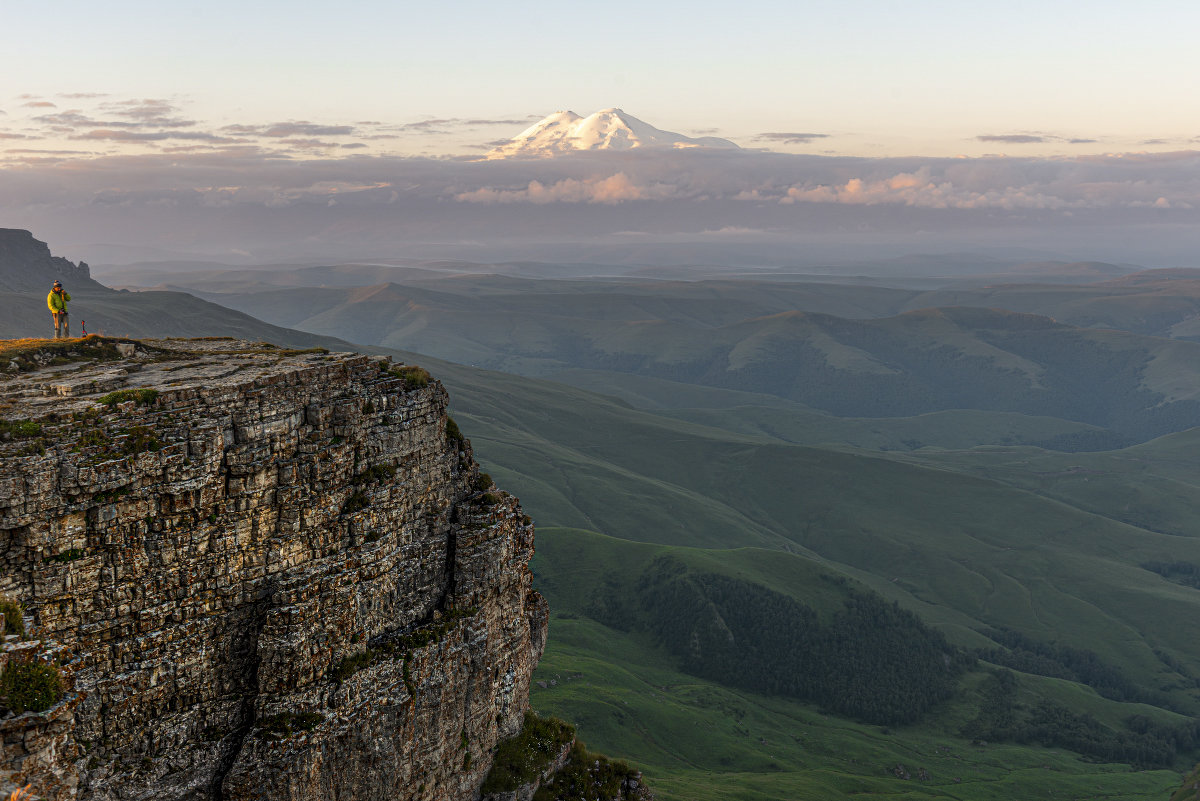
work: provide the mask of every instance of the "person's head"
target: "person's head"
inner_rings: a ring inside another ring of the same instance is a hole
[[[58,292],[62,292],[63,290],[61,283],[56,279],[53,284],[52,291]]]

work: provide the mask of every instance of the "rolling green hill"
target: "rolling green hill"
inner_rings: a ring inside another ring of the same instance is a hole
[[[1200,593],[1173,583],[1139,566],[1147,561],[1200,561],[1200,542],[1119,522],[1116,510],[1076,506],[1030,489],[953,470],[949,457],[933,467],[912,463],[923,451],[903,457],[791,445],[665,418],[550,383],[441,365],[434,368],[450,385],[456,411],[490,471],[522,498],[540,523],[586,528],[629,540],[695,546],[767,546],[815,556],[842,569],[943,626],[952,637],[971,642],[982,625],[1012,628],[1033,637],[1097,649],[1153,681],[1174,682],[1155,648],[1200,665],[1199,618],[1184,610],[1200,602]],[[1062,459],[1105,459],[1112,455],[1075,454]]]

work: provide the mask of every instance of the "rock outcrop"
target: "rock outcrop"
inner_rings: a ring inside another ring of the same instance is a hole
[[[399,367],[363,355],[294,351],[230,341],[91,341],[54,350],[0,354],[0,392],[0,595],[23,602],[27,627],[44,656],[60,662],[66,693],[52,709],[1,718],[0,792],[31,781],[43,797],[93,799],[465,800],[476,797],[496,743],[521,729],[530,677],[544,645],[548,608],[531,586],[532,524],[513,499],[480,474],[468,443],[446,415],[446,391],[418,367]],[[6,650],[28,646],[10,636]]]
[[[52,256],[47,244],[34,238],[29,230],[0,228],[0,291],[48,293],[54,280],[61,280],[69,291],[84,289],[110,291],[91,278],[88,265],[84,262],[75,264],[64,258]]]

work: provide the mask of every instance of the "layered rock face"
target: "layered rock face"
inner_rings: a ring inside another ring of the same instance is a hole
[[[64,258],[52,256],[47,244],[34,238],[29,230],[0,228],[0,291],[33,292],[49,293],[53,280],[61,280],[69,292],[75,289],[108,290],[91,278],[88,265],[83,262],[75,264]]]
[[[23,601],[30,630],[48,649],[60,648],[68,693],[54,710],[6,720],[6,724],[68,719],[70,730],[50,752],[5,755],[11,780],[47,778],[47,794],[86,799],[472,799],[486,774],[495,744],[521,728],[529,680],[544,645],[547,607],[531,585],[532,525],[514,500],[480,477],[468,443],[447,423],[445,390],[417,368],[401,370],[361,355],[287,352],[235,342],[104,343],[99,358],[48,365],[2,383],[3,418],[41,421],[41,430],[0,442],[0,594]]]

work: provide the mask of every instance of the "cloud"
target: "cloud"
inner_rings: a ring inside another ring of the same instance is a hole
[[[339,143],[320,140],[312,138],[288,138],[279,140],[277,144],[293,148],[316,148],[321,149],[339,147]]]
[[[7,132],[0,132],[0,139],[29,139],[33,137],[27,135]]]
[[[75,150],[39,149],[29,148],[10,148],[3,151],[7,153],[30,154],[57,155],[65,156],[66,155],[92,155],[95,151]]]
[[[984,135],[979,135],[975,137],[977,141],[986,142],[992,142],[1010,144],[1023,144],[1044,143],[1048,141],[1048,137],[1042,135],[1022,134],[1005,134],[1001,135],[989,134]]]
[[[172,139],[204,141],[218,143],[232,143],[243,140],[234,139],[200,131],[158,131],[150,132],[123,130],[95,129],[84,133],[71,136],[70,139],[83,140],[104,140],[122,142],[152,142]]]
[[[700,232],[700,235],[708,237],[725,237],[742,238],[752,236],[761,236],[766,234],[767,232],[761,229],[742,226],[725,226],[718,229],[706,229]]]
[[[22,107],[33,108],[55,108],[58,106],[54,103],[49,101],[30,101],[22,104]]]
[[[132,121],[132,125],[144,127],[189,127],[197,124],[196,121],[173,116],[179,109],[169,101],[161,99],[136,99],[134,100],[113,101],[101,104],[101,108],[109,113]]]
[[[56,96],[67,99],[92,99],[110,96],[106,93],[83,92],[76,92],[72,93],[60,93]]]
[[[103,108],[108,116],[102,119],[77,109],[71,109],[56,113],[37,116],[34,121],[51,127],[55,130],[75,129],[89,127],[141,129],[190,127],[196,125],[196,121],[169,115],[176,109],[165,101],[140,100],[136,101],[121,101],[105,104]]]
[[[352,125],[325,125],[313,123],[306,121],[294,121],[278,123],[256,130],[261,136],[282,138],[294,136],[341,136],[352,135],[356,132]]]
[[[759,134],[754,137],[755,140],[774,141],[786,144],[808,144],[819,139],[830,138],[829,134],[798,132],[768,132]]]
[[[456,129],[460,130],[494,126],[521,126],[528,125],[530,119],[494,119],[472,118],[438,118],[418,121],[391,126],[387,126],[386,130],[435,134],[447,134]]]
[[[468,119],[461,122],[465,125],[474,127],[479,126],[507,126],[524,125],[531,121],[535,121],[541,118],[533,117],[534,118],[516,119]]]
[[[890,177],[878,180],[850,179],[841,185],[795,186],[789,188],[780,202],[786,204],[804,201],[808,202],[865,205],[893,204],[938,209],[1061,209],[1082,205],[1083,201],[1063,199],[1031,185],[994,187],[981,191],[964,187],[944,178],[935,178],[931,169],[924,167],[914,172],[898,173]]]
[[[1008,144],[1038,144],[1061,143],[1077,145],[1082,144],[1094,144],[1100,142],[1097,138],[1060,135],[1040,132],[1033,133],[1013,134],[988,134],[976,136],[975,141]]]
[[[639,185],[623,172],[603,178],[587,178],[583,179],[567,178],[548,185],[536,180],[530,181],[526,188],[514,190],[499,190],[487,187],[454,195],[457,201],[476,203],[529,203],[542,205],[552,203],[587,203],[614,204],[637,200],[662,200],[671,196],[675,190],[667,184]]]
[[[104,123],[75,109],[34,117],[34,121],[54,128],[67,130],[82,127],[103,125]],[[117,123],[121,125],[129,125],[126,123]]]

